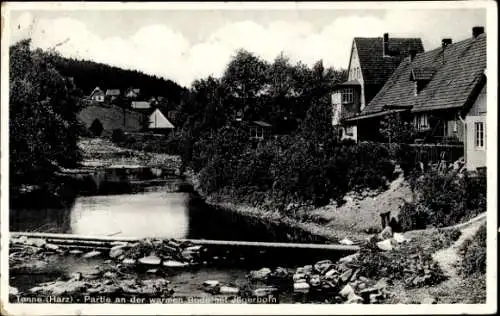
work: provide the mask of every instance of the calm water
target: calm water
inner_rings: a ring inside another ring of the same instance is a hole
[[[96,236],[107,235],[142,237],[183,238],[187,238],[189,233],[189,211],[187,202],[190,194],[183,193],[149,192],[147,193],[102,196],[78,197],[70,213],[70,233],[82,235],[92,235]]]
[[[26,208],[11,210],[10,215],[10,225],[11,231],[31,231],[61,233],[98,236],[115,236],[165,238],[177,238],[261,241],[297,241],[324,242],[325,240],[316,236],[312,236],[298,229],[293,229],[253,218],[249,218],[230,211],[212,207],[204,203],[201,199],[190,193],[171,192],[172,185],[148,187],[145,192],[129,194],[123,194],[84,196],[77,197],[71,204],[61,208]]]
[[[169,193],[171,186],[157,186],[148,188],[146,192],[131,194],[88,196],[78,197],[66,207],[58,208],[16,209],[10,211],[10,231],[32,231],[76,234],[80,235],[177,238],[261,241],[300,242],[325,242],[320,238],[306,233],[301,230],[282,226],[243,216],[231,211],[210,207],[192,193]],[[264,266],[270,267],[283,266],[290,268],[327,258],[336,259],[340,254],[299,253],[295,250],[287,250],[282,252],[234,253],[235,258],[246,257],[245,261],[238,264],[221,261],[220,265],[210,266],[197,270],[181,270],[168,276],[177,296],[211,296],[203,292],[200,286],[205,280],[214,279],[240,286],[246,283],[246,273],[252,269],[258,269]],[[91,261],[80,258],[61,257],[59,262],[49,265],[55,270],[37,275],[27,274],[12,274],[9,283],[24,292],[38,283],[55,279],[58,275],[68,275],[76,271],[81,272],[92,268],[102,260]],[[287,294],[281,298],[282,302],[293,302],[292,297]],[[138,276],[148,278],[152,276]]]

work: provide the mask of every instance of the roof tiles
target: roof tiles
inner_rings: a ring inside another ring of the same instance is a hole
[[[474,38],[470,38],[447,46],[445,50],[438,48],[421,54],[417,54],[412,63],[409,58],[403,60],[379,92],[362,112],[364,114],[383,110],[384,106],[411,106],[414,112],[437,109],[443,109],[463,106],[482,77],[486,66],[486,33]],[[428,69],[435,69],[435,72],[426,86],[415,96],[414,83],[411,79],[411,72],[416,69],[427,69],[422,74],[428,76]]]

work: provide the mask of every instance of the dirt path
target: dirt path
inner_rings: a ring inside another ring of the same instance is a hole
[[[440,250],[433,254],[433,259],[438,262],[441,268],[446,275],[450,278],[457,277],[458,273],[455,265],[459,262],[460,258],[458,251],[464,242],[468,239],[473,237],[480,227],[486,220],[486,212],[469,221],[465,223],[454,226],[456,228],[460,229],[461,234],[458,240],[453,244],[450,247]]]

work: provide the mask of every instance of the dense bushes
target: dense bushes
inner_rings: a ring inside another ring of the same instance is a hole
[[[360,250],[359,256],[355,259],[354,264],[360,267],[360,275],[376,279],[387,278],[393,282],[397,280],[402,282],[407,288],[411,288],[425,286],[430,286],[441,283],[446,278],[438,263],[434,261],[431,254],[425,251],[417,245],[413,244],[409,244],[403,245],[398,249],[388,252],[382,252],[374,245],[370,244]]]
[[[462,263],[460,268],[460,272],[465,275],[470,275],[474,273],[486,273],[486,239],[487,233],[485,224],[483,224],[476,233],[473,238],[466,240],[461,246],[460,250],[462,257]]]
[[[111,138],[113,142],[118,144],[123,147],[131,149],[154,153],[163,153],[177,155],[181,152],[181,144],[180,146],[181,139],[175,135],[163,136],[158,137],[146,134],[125,134],[120,128],[113,131]]]
[[[345,158],[348,159],[349,164],[348,168],[349,188],[358,189],[368,188],[372,189],[383,188],[387,185],[387,181],[392,179],[394,171],[394,165],[391,161],[389,151],[382,145],[375,143],[360,143],[358,146],[346,146],[348,152]]]
[[[445,174],[441,174],[431,169],[430,171],[421,176],[410,181],[412,189],[415,194],[416,200],[411,204],[406,204],[402,207],[399,218],[403,230],[422,229],[428,226],[440,227],[449,226],[465,221],[481,213],[486,211],[486,178],[485,174],[478,174],[474,176],[466,172],[462,174],[453,171]]]
[[[205,140],[200,140],[194,144],[191,166],[194,171],[199,173],[201,189],[207,194],[221,193],[255,205],[291,212],[299,207],[320,206],[328,204],[331,200],[340,201],[348,191],[355,190],[384,188],[393,175],[395,165],[391,162],[389,151],[381,145],[373,143],[354,144],[350,143],[338,143],[334,141],[326,141],[320,146],[300,134],[292,136],[285,136],[259,143],[255,149],[244,130],[228,126]]]

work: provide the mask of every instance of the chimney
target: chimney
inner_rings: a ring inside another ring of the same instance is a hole
[[[417,53],[418,52],[414,49],[412,49],[409,51],[410,61],[413,61],[414,60]]]
[[[452,39],[450,38],[446,38],[442,39],[442,48],[445,49],[448,45],[452,44]]]
[[[389,35],[388,33],[384,33],[383,36],[383,56],[389,56]]]
[[[474,38],[478,38],[476,37],[484,33],[484,27],[480,26],[476,26],[472,28],[472,34]]]

